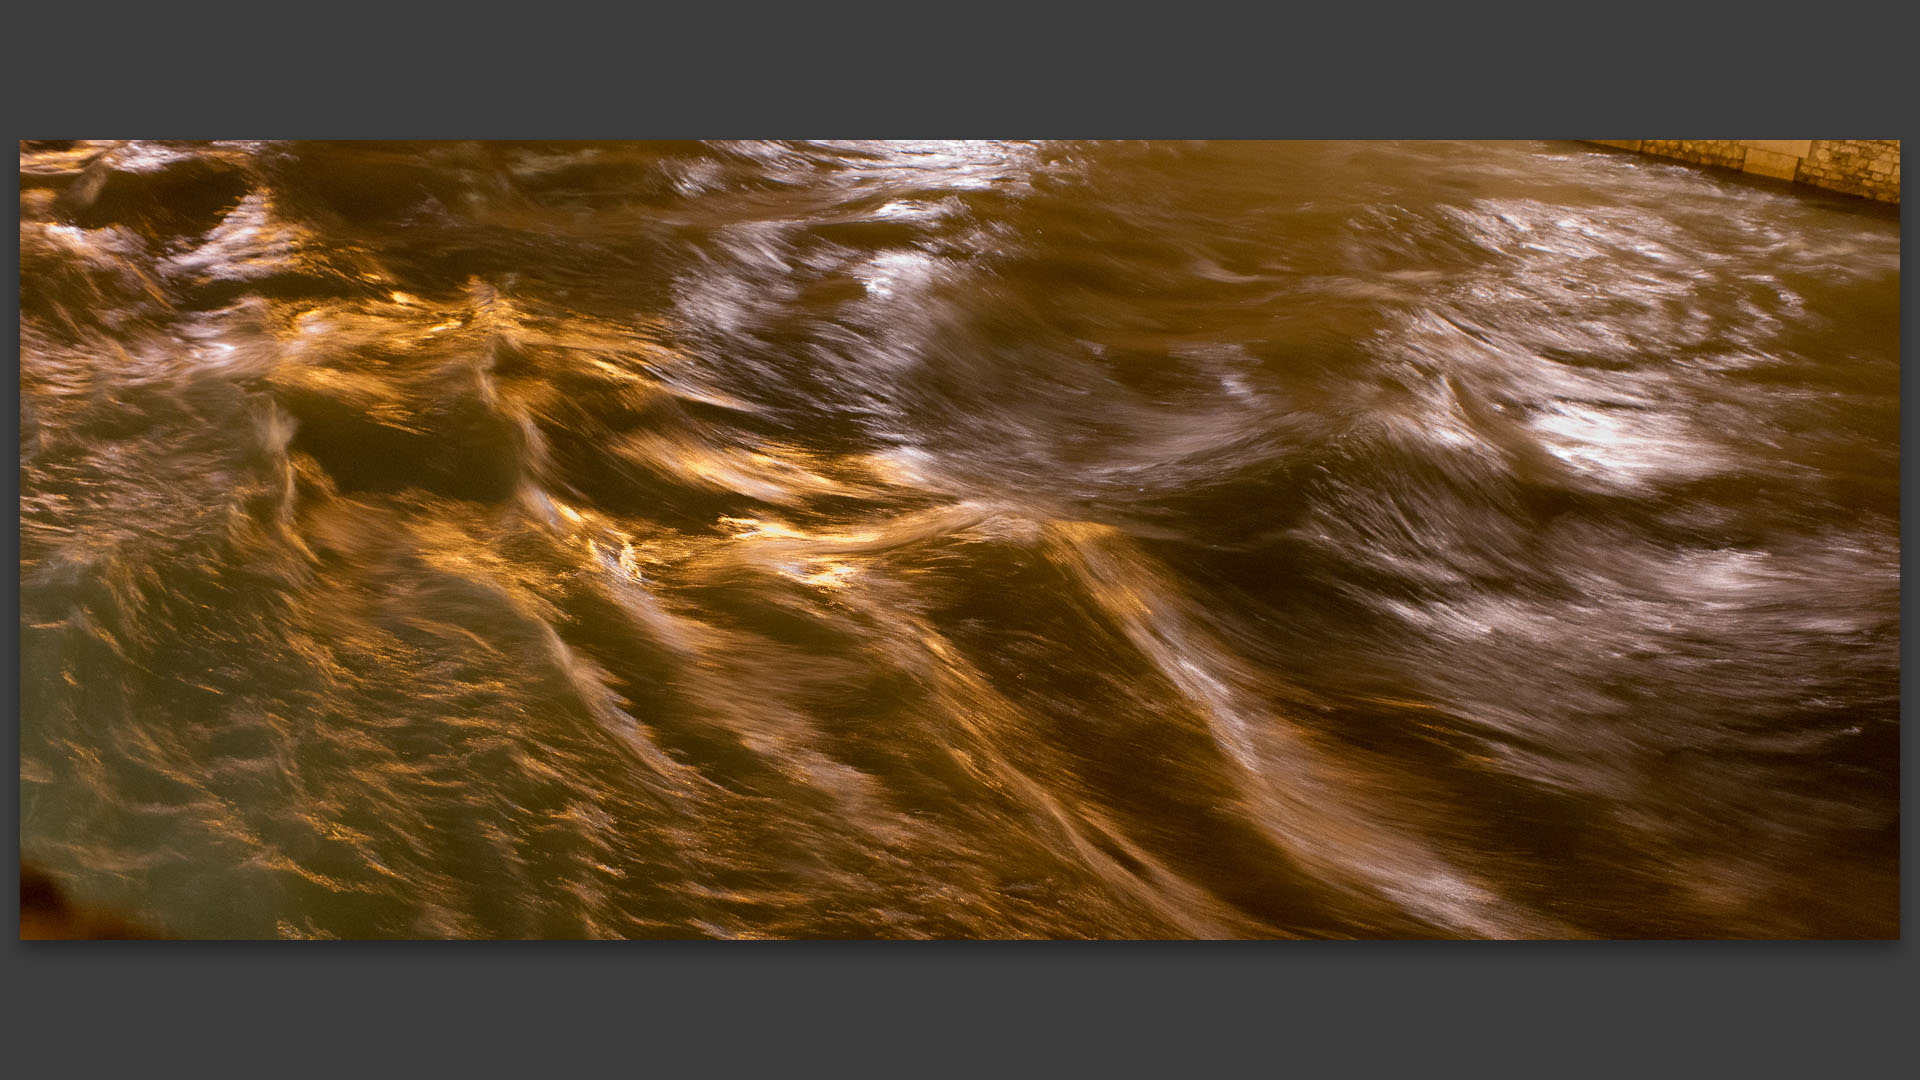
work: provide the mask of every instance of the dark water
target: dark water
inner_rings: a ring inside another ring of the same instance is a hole
[[[1862,204],[1564,143],[479,145],[78,144],[21,147],[22,854],[82,897],[183,936],[1473,937],[1897,935],[1899,220]]]

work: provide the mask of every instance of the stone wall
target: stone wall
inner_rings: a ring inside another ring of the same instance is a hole
[[[1643,140],[1638,148],[1642,152],[1702,164],[1740,169],[1744,161],[1746,147],[1738,141],[1696,140]]]
[[[1899,140],[1589,140],[1598,144],[1800,183],[1895,204],[1901,203]]]
[[[1832,189],[1897,203],[1900,199],[1900,167],[1899,144],[1897,140],[1851,140],[1814,142],[1810,156],[1799,164],[1805,182]]]

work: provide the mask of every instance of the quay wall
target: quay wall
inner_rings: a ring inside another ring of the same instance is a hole
[[[1898,140],[1586,140],[1596,144],[1799,183],[1898,205],[1900,200],[1900,145]]]

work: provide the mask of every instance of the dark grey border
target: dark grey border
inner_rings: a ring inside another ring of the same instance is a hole
[[[793,1071],[805,1065],[890,1073],[1211,1075],[1232,1069],[1361,1075],[1452,1069],[1473,1073],[1718,1076],[1891,1074],[1909,1057],[1915,950],[1901,943],[1300,944],[444,944],[8,943],[5,1059],[65,1076],[176,1068],[189,1073],[483,1071],[567,1075],[593,1070]],[[1443,5],[1408,13],[1359,8],[1343,22],[1289,8],[1256,25],[1248,8],[1076,9],[1047,19],[1042,9],[796,7],[783,14],[724,6],[703,27],[672,11],[391,5],[357,16],[343,8],[76,10],[72,25],[49,25],[45,5],[16,18],[7,87],[19,137],[672,136],[1478,137],[1722,131],[1900,134],[1898,28],[1883,15],[1801,11],[1768,37],[1733,26],[1676,26],[1675,8],[1574,7],[1553,18],[1524,7],[1490,15]],[[19,689],[18,627],[5,623],[7,671]],[[1844,79],[1821,83],[1822,62],[1848,70]]]

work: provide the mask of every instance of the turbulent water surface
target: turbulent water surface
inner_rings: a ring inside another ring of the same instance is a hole
[[[1899,220],[1866,204],[1563,143],[443,145],[40,143],[21,146],[21,852],[81,898],[180,936],[1253,937],[1897,936]]]

